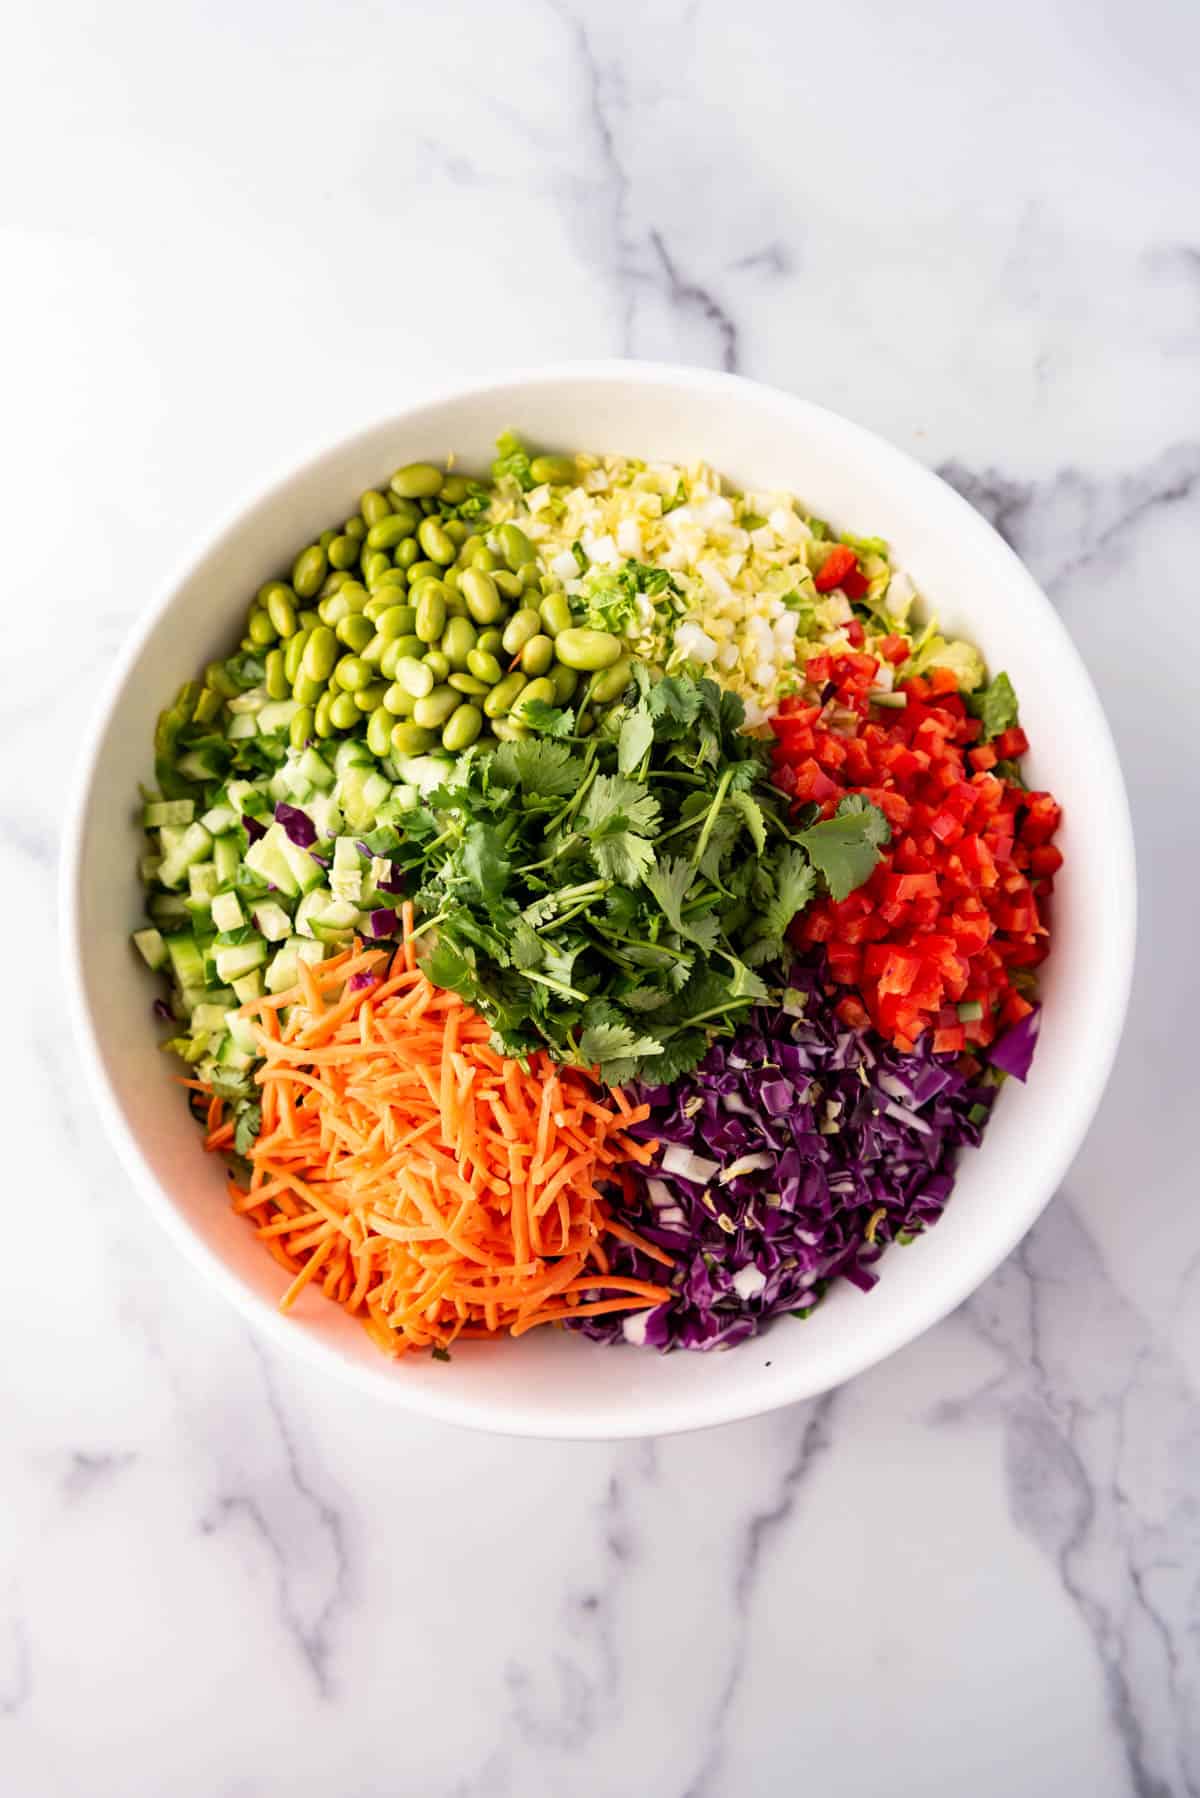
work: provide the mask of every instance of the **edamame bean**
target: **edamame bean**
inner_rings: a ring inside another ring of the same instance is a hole
[[[352,613],[341,620],[336,627],[336,634],[341,642],[356,655],[360,655],[376,634],[370,621],[361,614]]]
[[[317,598],[321,599],[337,592],[351,578],[348,571],[340,570],[333,570],[325,578]]]
[[[442,579],[448,598],[448,606],[452,600],[458,607],[457,615],[466,615],[466,605],[461,595],[460,584],[462,570],[456,565],[443,570]]]
[[[383,654],[387,646],[386,640],[376,631],[358,653],[375,669],[381,669]]]
[[[567,596],[561,592],[553,592],[542,599],[538,608],[543,631],[555,639],[559,633],[572,627],[573,617]]]
[[[353,695],[356,706],[360,713],[371,713],[382,704],[383,698],[388,689],[388,683],[381,681],[372,681],[369,685],[356,691]]]
[[[389,499],[378,490],[368,490],[360,496],[359,511],[368,529],[391,513],[391,505]]]
[[[397,661],[407,656],[411,656],[419,660],[424,658],[428,647],[415,631],[393,640],[397,651]]]
[[[614,665],[621,657],[622,647],[620,640],[610,632],[573,627],[559,631],[555,639],[555,653],[559,661],[574,669],[592,672],[606,669]]]
[[[375,617],[375,624],[379,635],[389,642],[401,636],[413,634],[416,620],[416,608],[414,604],[397,603],[389,605]]]
[[[385,692],[383,704],[389,714],[401,717],[411,717],[415,699],[398,683],[393,683]]]
[[[314,733],[314,713],[312,707],[305,705],[294,713],[289,728],[289,745],[296,750],[302,750]]]
[[[483,725],[483,714],[476,705],[464,704],[455,710],[442,730],[442,743],[445,750],[456,753],[463,751],[478,739]]]
[[[338,685],[347,691],[352,693],[367,685],[373,677],[373,670],[359,655],[351,654],[341,658],[334,669],[334,677]]]
[[[357,563],[361,550],[361,543],[356,537],[343,533],[335,536],[328,547],[328,558],[334,570],[348,570]]]
[[[504,677],[490,692],[484,700],[484,711],[489,718],[498,719],[508,712],[526,684],[526,676],[518,670]]]
[[[506,599],[515,600],[519,598],[523,590],[523,586],[520,576],[512,573],[505,569],[494,569],[492,573],[492,578],[498,590]]]
[[[253,643],[261,647],[269,645],[276,640],[277,633],[275,627],[266,611],[256,609],[251,612],[248,622],[247,633]]]
[[[435,684],[434,673],[425,662],[412,658],[405,658],[396,664],[395,681],[415,699],[424,697],[431,693]]]
[[[588,710],[584,709],[579,712],[576,722],[576,735],[581,736],[589,735],[594,728],[594,715]]]
[[[338,647],[337,640],[332,629],[321,623],[311,634],[305,646],[301,662],[301,673],[312,681],[324,682],[329,679],[337,659]]]
[[[527,739],[531,734],[529,727],[509,717],[498,717],[493,721],[492,728],[494,736],[500,741],[517,741]]]
[[[211,723],[218,717],[223,703],[221,695],[213,687],[203,686],[195,703],[193,721],[197,723]]]
[[[393,558],[395,566],[403,570],[411,572],[412,565],[420,559],[420,548],[414,536],[406,539],[397,546]]]
[[[448,684],[461,694],[476,698],[485,696],[489,689],[489,684],[466,672],[452,672],[448,677]]]
[[[410,591],[418,580],[428,578],[442,580],[444,571],[440,565],[429,559],[414,560],[407,570],[410,584]]]
[[[368,720],[366,736],[367,743],[373,754],[381,758],[387,755],[391,746],[392,716],[385,707],[381,706],[372,712]]]
[[[428,729],[440,729],[449,718],[451,714],[462,702],[462,695],[448,684],[435,687],[429,694],[416,700],[413,713],[416,724]]]
[[[417,604],[415,634],[427,644],[434,644],[441,636],[446,624],[446,610],[445,601],[439,593],[426,588]]]
[[[391,734],[391,743],[393,751],[399,755],[410,756],[424,753],[434,746],[437,739],[435,731],[407,722],[399,722],[393,726]]]
[[[460,505],[468,496],[471,484],[467,477],[457,473],[444,475],[437,496],[448,505]]]
[[[489,627],[479,633],[476,648],[498,657],[502,654],[503,642],[502,632],[497,627]]]
[[[291,696],[291,687],[286,675],[284,664],[284,652],[277,647],[269,651],[265,659],[265,685],[270,700],[282,700]]]
[[[485,543],[472,552],[468,562],[469,566],[484,572],[490,573],[498,567],[498,558]]]
[[[344,534],[355,538],[360,544],[365,537],[367,526],[362,516],[355,515],[344,522]]]
[[[295,634],[297,627],[296,609],[293,598],[282,584],[275,584],[270,591],[265,604],[267,614],[279,637],[285,640],[289,639]]]
[[[551,669],[549,677],[553,683],[556,706],[565,706],[572,698],[576,690],[579,678],[576,671],[561,663]]]
[[[445,683],[450,673],[450,665],[446,656],[439,650],[430,649],[421,658],[433,672],[436,682]]]
[[[328,528],[321,533],[318,539],[318,546],[327,553],[330,545],[337,533],[334,529]]]
[[[301,631],[311,632],[320,621],[317,611],[311,608],[303,608],[298,615],[298,624]]]
[[[460,670],[467,667],[469,655],[476,649],[477,633],[469,619],[460,617],[450,617],[447,622],[439,644],[439,648],[451,667]]]
[[[297,558],[292,569],[292,587],[298,596],[305,599],[316,597],[329,569],[325,550],[317,543],[304,550]]]
[[[314,734],[321,739],[326,738],[332,734],[333,726],[330,714],[334,695],[328,690],[321,695],[316,705],[314,713]]]
[[[531,703],[540,700],[550,705],[554,704],[554,689],[552,681],[545,678],[538,678],[529,682],[511,708],[513,716],[519,720],[523,713]]]
[[[467,656],[466,665],[469,672],[489,687],[498,683],[502,676],[503,671],[500,663],[493,653],[476,647]]]
[[[589,687],[588,697],[593,702],[599,704],[608,704],[620,697],[629,682],[631,670],[631,659],[627,656],[623,656],[609,668],[595,675]]]
[[[293,589],[285,582],[277,580],[273,580],[265,583],[259,588],[255,596],[255,603],[260,609],[269,610],[271,595],[278,592],[294,602],[295,596]]]
[[[466,602],[470,615],[478,623],[487,625],[496,623],[504,614],[504,606],[497,589],[488,572],[474,566],[460,575],[459,588]]]
[[[539,634],[530,638],[525,644],[520,653],[521,668],[528,675],[536,677],[545,675],[552,665],[554,658],[554,642],[549,636]]]
[[[536,564],[536,552],[532,543],[520,527],[509,520],[499,526],[496,535],[502,555],[508,566],[514,573],[527,565]]]
[[[457,553],[455,543],[447,535],[441,523],[436,517],[431,516],[423,519],[417,530],[418,540],[427,557],[437,564],[446,566],[454,562]]]
[[[456,518],[445,520],[443,527],[448,538],[455,544],[457,553],[461,556],[463,545],[469,537],[469,527],[463,520]]]
[[[538,611],[527,607],[519,610],[510,617],[503,629],[502,644],[504,651],[511,656],[519,654],[530,640],[541,633],[541,621]]]
[[[374,591],[374,584],[393,566],[385,551],[373,550],[363,553],[361,566],[364,579],[368,588]]]
[[[367,549],[374,551],[392,551],[404,538],[412,535],[415,523],[410,505],[402,502],[405,509],[396,511],[380,519],[370,527],[366,540]]]
[[[352,728],[358,723],[359,713],[354,694],[348,691],[343,691],[332,698],[329,710],[330,722],[336,730],[347,730]]]
[[[485,538],[477,533],[470,533],[460,542],[458,560],[463,565],[469,565],[471,555],[477,549],[484,546]]]
[[[325,690],[326,682],[306,675],[302,668],[292,683],[292,697],[302,705],[311,706],[317,703]]]
[[[384,569],[376,575],[373,592],[386,594],[390,591],[407,589],[408,577],[405,569],[395,566]]]
[[[349,602],[340,591],[324,597],[319,603],[318,614],[322,622],[333,628],[353,613]]]
[[[294,682],[299,672],[302,655],[310,633],[306,630],[299,630],[287,643],[284,652],[284,661],[285,671],[290,684]]]
[[[391,477],[389,485],[392,491],[405,500],[437,497],[445,478],[443,471],[431,464],[416,462],[396,470]]]
[[[535,484],[573,484],[576,477],[576,466],[574,457],[559,455],[543,455],[532,459],[530,466],[530,474]]]

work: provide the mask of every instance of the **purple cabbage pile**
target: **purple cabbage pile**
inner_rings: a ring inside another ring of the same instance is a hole
[[[673,1257],[676,1298],[645,1313],[583,1320],[574,1326],[598,1341],[644,1343],[662,1350],[726,1348],[755,1335],[768,1320],[784,1313],[805,1315],[839,1275],[866,1291],[878,1278],[872,1269],[887,1245],[936,1224],[951,1193],[958,1149],[980,1142],[997,1089],[958,1072],[956,1056],[936,1056],[926,1046],[901,1054],[872,1032],[851,1031],[835,1016],[833,996],[823,990],[824,957],[818,954],[792,965],[785,1009],[757,1008],[736,1036],[714,1044],[697,1070],[670,1086],[641,1089],[652,1115],[633,1134],[662,1142],[655,1164],[636,1173],[636,1197],[618,1216]],[[612,1271],[662,1281],[665,1271],[631,1246],[613,1245]]]

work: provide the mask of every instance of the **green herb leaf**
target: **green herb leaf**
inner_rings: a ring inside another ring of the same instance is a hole
[[[1019,720],[1018,701],[1008,673],[1000,672],[989,684],[968,697],[967,702],[971,714],[983,722],[983,741],[990,741],[1007,729],[1016,725]]]
[[[879,846],[890,841],[890,828],[883,813],[858,794],[842,800],[834,817],[816,824],[800,834],[799,839],[814,865],[823,876],[833,898],[839,902],[867,880],[880,859]]]
[[[640,705],[623,719],[618,738],[618,768],[622,775],[629,775],[639,767],[654,741],[654,731],[653,720],[644,705]]]
[[[236,1153],[243,1156],[248,1155],[261,1130],[262,1120],[261,1105],[250,1104],[243,1107],[238,1113],[235,1127],[234,1146]]]

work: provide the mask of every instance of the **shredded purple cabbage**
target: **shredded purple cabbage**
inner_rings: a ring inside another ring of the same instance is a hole
[[[380,891],[401,895],[404,891],[402,872],[390,861],[385,858],[378,858],[384,860],[387,872],[377,880],[377,886]],[[369,859],[375,859],[374,853],[368,844],[360,840],[355,844],[360,854]]]
[[[613,1272],[670,1282],[678,1296],[636,1317],[593,1318],[574,1326],[600,1342],[641,1341],[659,1349],[728,1347],[755,1335],[773,1316],[811,1311],[831,1280],[844,1276],[865,1292],[878,1279],[873,1267],[888,1244],[936,1224],[952,1191],[958,1149],[979,1143],[997,1089],[959,1072],[956,1057],[935,1056],[922,1039],[914,1053],[902,1054],[872,1032],[851,1031],[837,1017],[823,985],[824,961],[820,953],[792,965],[787,980],[800,994],[783,1010],[760,1007],[733,1038],[714,1044],[697,1070],[672,1085],[641,1089],[652,1115],[631,1133],[663,1144],[652,1166],[634,1171],[635,1195],[619,1217],[675,1259],[672,1275],[626,1244],[610,1250]]]
[[[153,1014],[157,1019],[168,1022],[172,1021],[174,1015],[169,1005],[161,997],[154,1000],[152,1008]]]
[[[301,848],[310,849],[318,839],[318,834],[314,823],[303,810],[289,805],[280,800],[275,807],[275,820],[282,824],[289,839],[294,845]]]
[[[1027,1079],[1037,1042],[1041,1020],[1040,1006],[1035,1006],[1033,1010],[1001,1036],[987,1052],[991,1066],[1023,1082]]]
[[[241,822],[247,834],[248,839],[251,844],[265,836],[267,827],[258,819],[251,814],[243,813],[241,817]]]
[[[367,931],[370,936],[377,938],[393,935],[398,927],[398,919],[396,911],[392,908],[379,908],[367,914],[366,923]]]
[[[347,983],[347,990],[351,992],[361,991],[374,986],[378,983],[378,976],[368,970],[361,970],[355,974],[351,975]]]

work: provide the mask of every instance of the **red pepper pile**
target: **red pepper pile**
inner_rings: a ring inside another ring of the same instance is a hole
[[[825,944],[832,974],[839,984],[857,989],[839,1002],[841,1017],[856,1028],[871,1023],[904,1051],[929,1027],[937,1054],[986,1044],[1032,1009],[1013,983],[1013,974],[1041,962],[1049,948],[1044,905],[1063,857],[1051,841],[1062,815],[1054,798],[993,774],[996,763],[1024,754],[1028,740],[1017,726],[982,744],[980,721],[970,716],[949,669],[900,682],[907,704],[884,711],[869,696],[880,662],[872,655],[851,653],[809,659],[805,673],[819,700],[785,699],[775,720],[774,779],[801,806],[815,802],[828,817],[846,793],[861,793],[883,810],[892,828],[892,840],[868,882],[840,902],[819,899],[794,922],[792,936],[797,945]],[[898,636],[880,639],[880,652],[896,666],[908,658],[908,648]]]

